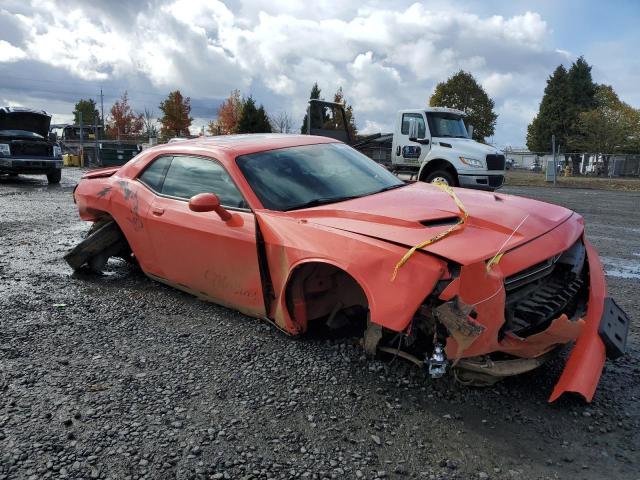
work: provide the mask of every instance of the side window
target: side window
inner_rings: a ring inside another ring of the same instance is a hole
[[[171,156],[164,156],[156,159],[147,167],[139,178],[139,180],[153,190],[160,193],[162,190],[164,179],[168,168],[172,158]]]
[[[426,134],[426,130],[424,118],[422,114],[418,113],[404,113],[402,119],[401,133],[404,135],[409,135],[409,130],[410,120],[414,118],[418,125],[418,138],[424,138]]]
[[[215,193],[220,199],[222,205],[230,207],[246,207],[245,201],[230,177],[223,167],[215,161],[197,157],[181,156],[174,156],[166,176],[162,189],[162,194],[180,198],[187,199],[199,193]]]

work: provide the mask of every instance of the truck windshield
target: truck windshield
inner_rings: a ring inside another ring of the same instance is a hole
[[[13,129],[11,130],[0,130],[0,136],[9,137],[20,137],[38,139],[43,139],[42,136],[34,132],[22,130],[17,130]]]
[[[265,208],[272,210],[285,211],[322,205],[374,194],[406,185],[387,170],[369,158],[342,143],[328,143],[293,147],[255,153],[238,157],[236,162],[247,181]]]
[[[429,128],[433,137],[439,137],[468,138],[468,134],[464,123],[460,115],[442,112],[426,112]]]

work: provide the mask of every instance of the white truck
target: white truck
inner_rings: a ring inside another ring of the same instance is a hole
[[[396,116],[394,132],[390,134],[377,134],[368,136],[355,142],[345,124],[345,117],[342,105],[318,100],[310,100],[307,115],[307,131],[312,134],[327,136],[344,141],[379,162],[384,164],[394,173],[406,173],[420,181],[431,182],[439,181],[455,186],[488,190],[494,190],[501,187],[504,181],[505,163],[505,155],[494,147],[471,139],[472,127],[467,127],[464,122],[464,112],[448,108],[434,107],[400,110]]]

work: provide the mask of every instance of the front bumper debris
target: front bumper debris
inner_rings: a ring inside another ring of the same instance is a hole
[[[628,332],[630,324],[630,319],[611,297],[606,297],[604,303],[604,309],[599,328],[599,333],[605,345],[607,358],[615,359],[625,354]]]
[[[584,326],[570,354],[560,378],[548,401],[553,402],[565,393],[570,392],[580,394],[587,402],[591,401],[597,387],[607,355],[607,348],[604,341],[610,342],[612,334],[615,341],[608,351],[614,354],[625,351],[626,343],[626,336],[629,325],[628,316],[607,297],[607,293],[603,269],[597,253],[591,244],[585,239],[590,274],[589,305],[588,312],[584,319]],[[620,326],[616,325],[606,326],[610,323],[620,322]],[[609,312],[605,312],[605,307],[611,308]],[[620,339],[615,339],[616,331]]]

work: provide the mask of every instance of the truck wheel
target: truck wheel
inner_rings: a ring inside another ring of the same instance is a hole
[[[56,184],[60,183],[61,179],[61,169],[58,169],[47,173],[48,184]]]
[[[424,182],[431,183],[444,183],[450,186],[456,186],[457,184],[453,175],[449,171],[445,170],[436,170],[427,175]]]

